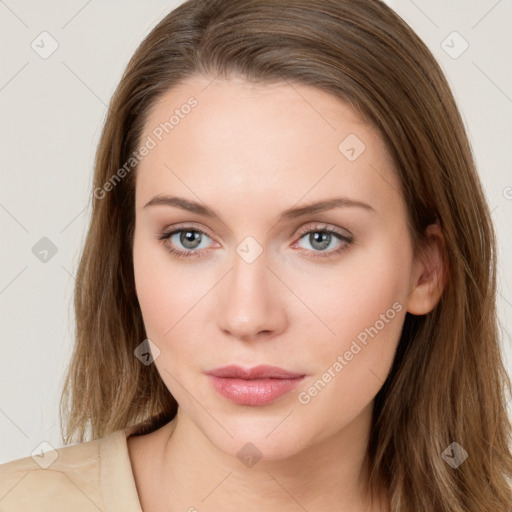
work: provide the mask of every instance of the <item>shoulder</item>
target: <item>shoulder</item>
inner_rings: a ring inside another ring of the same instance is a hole
[[[38,510],[39,512],[73,510],[86,512],[104,510],[104,502],[101,490],[101,448],[105,443],[110,444],[120,435],[125,436],[122,430],[100,439],[49,450],[33,456],[14,460],[0,465],[0,508],[1,512]]]

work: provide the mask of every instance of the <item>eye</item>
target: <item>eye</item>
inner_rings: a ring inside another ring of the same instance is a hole
[[[305,239],[312,249],[306,249],[310,252],[312,252],[312,257],[331,257],[338,254],[347,249],[353,242],[352,238],[344,235],[339,231],[326,225],[319,226],[315,226],[312,230],[310,226],[307,231],[299,233],[301,235],[299,240]],[[336,242],[338,242],[338,247],[331,250],[325,250],[330,247]],[[297,246],[298,242],[296,242],[293,247]]]
[[[201,243],[209,236],[203,231],[191,226],[180,226],[170,232],[164,233],[158,236],[158,239],[162,242],[170,253],[181,258],[186,258],[194,256],[198,256],[202,254],[205,248],[204,245],[201,249]],[[186,250],[179,250],[181,246]]]
[[[202,255],[207,250],[208,244],[205,239],[211,239],[205,232],[192,226],[189,225],[185,226],[179,226],[169,232],[163,233],[157,237],[164,245],[169,252],[179,258],[188,258]],[[299,240],[305,239],[312,249],[304,249],[311,253],[311,257],[332,257],[348,249],[353,242],[351,237],[344,236],[341,232],[334,228],[324,225],[318,225],[301,231]],[[338,241],[338,247],[330,250],[325,250]],[[297,247],[298,241],[292,247]],[[202,242],[206,243],[201,247]]]

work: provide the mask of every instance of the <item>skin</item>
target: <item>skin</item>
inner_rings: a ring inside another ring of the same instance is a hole
[[[224,80],[196,76],[167,92],[150,112],[141,141],[193,95],[199,103],[138,165],[136,187],[136,224],[133,249],[136,289],[148,337],[161,351],[153,363],[179,406],[177,418],[153,433],[128,439],[128,448],[143,511],[173,510],[222,511],[300,510],[349,511],[387,510],[385,499],[371,510],[363,488],[362,465],[369,433],[373,401],[390,370],[406,312],[425,315],[438,303],[441,292],[439,241],[443,234],[433,227],[428,260],[414,258],[404,202],[390,156],[376,130],[364,123],[346,103],[314,87],[283,84],[254,85],[240,79]],[[214,391],[204,371],[231,363],[247,367],[269,364],[308,375],[297,389],[266,406],[238,406]],[[281,222],[277,218],[283,210],[341,196],[368,203],[374,210],[345,206]],[[191,252],[178,234],[163,243],[157,236],[182,223],[205,232],[197,249],[203,254],[186,259],[170,254],[165,245]],[[395,314],[339,372],[332,371],[333,363],[350,348],[353,341],[391,309]],[[155,195],[174,195],[208,205],[221,219],[210,218],[172,206],[160,205],[143,208]],[[352,162],[337,147],[351,133],[365,143],[365,150]],[[324,250],[308,231],[323,231],[317,226],[334,228],[343,236],[353,236],[352,245],[333,236]],[[235,251],[249,235],[261,246],[262,253],[250,264]],[[331,380],[307,404],[299,403],[299,393],[306,392],[331,367]],[[243,464],[236,454],[249,441],[258,448],[262,458],[250,468]],[[314,257],[331,252],[329,258]]]

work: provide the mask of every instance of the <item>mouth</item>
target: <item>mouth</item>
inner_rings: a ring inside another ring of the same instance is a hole
[[[306,375],[301,373],[293,372],[274,366],[262,365],[251,368],[245,368],[233,365],[213,369],[206,372],[213,388],[220,394],[238,405],[261,406],[269,404],[296,388],[304,379]]]

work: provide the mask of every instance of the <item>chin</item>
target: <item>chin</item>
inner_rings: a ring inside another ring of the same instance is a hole
[[[255,460],[262,461],[280,460],[293,456],[306,448],[308,435],[295,425],[286,424],[291,418],[283,420],[290,413],[288,412],[264,416],[256,417],[242,416],[223,419],[219,417],[219,421],[229,433],[229,434],[214,421],[207,426],[201,425],[200,428],[213,445],[226,454],[238,458],[245,464],[244,459],[250,462]]]

